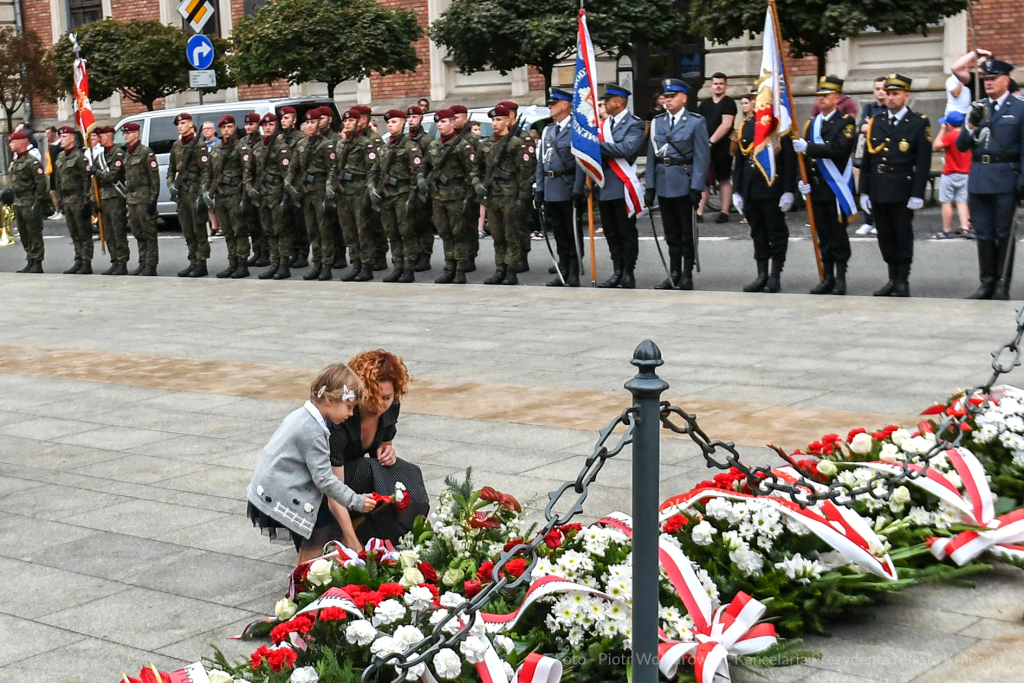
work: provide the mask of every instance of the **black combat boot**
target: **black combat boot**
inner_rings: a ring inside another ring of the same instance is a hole
[[[897,264],[897,278],[893,290],[890,295],[893,297],[910,297],[909,278],[911,264],[907,263]]]
[[[455,284],[467,284],[467,280],[466,275],[464,270],[456,269],[454,278],[452,282]]]
[[[155,265],[146,265],[140,274],[142,276],[154,277],[157,276],[157,269]]]
[[[304,253],[300,253],[289,266],[289,268],[305,268],[309,266],[308,254]]]
[[[484,285],[495,285],[502,284],[506,276],[506,272],[508,269],[503,265],[496,269],[495,273],[490,277],[484,280]]]
[[[73,266],[72,266],[64,271],[63,270],[63,274],[75,274],[79,273],[82,265],[80,261],[76,261]]]
[[[401,276],[398,281],[400,283],[407,284],[415,282],[415,268],[405,268],[402,272]]]
[[[771,267],[769,276],[764,291],[768,293],[777,293],[781,291],[781,274],[784,264],[784,259],[773,257],[771,261]]]
[[[78,271],[78,274],[88,275],[89,274],[93,274],[93,270],[91,265],[91,261],[83,261]]]
[[[820,295],[830,294],[834,289],[836,284],[835,273],[835,266],[834,262],[828,261],[823,261],[823,277],[819,283],[810,290],[809,294]]]
[[[268,269],[258,275],[258,279],[272,279],[276,274],[279,269],[279,263],[272,263]]]
[[[768,259],[760,259],[756,261],[757,273],[757,277],[749,284],[743,287],[741,291],[748,293],[763,291],[768,279]]]
[[[567,260],[559,259],[559,263],[557,267],[553,265],[549,269],[549,271],[556,276],[545,284],[546,286],[555,287],[559,287],[564,285],[562,278],[568,279],[568,269],[569,265]],[[562,275],[561,279],[558,275],[560,271]]]
[[[570,259],[568,271],[568,275],[566,279],[566,284],[570,287],[580,287],[580,269],[578,261],[574,259]]]
[[[340,249],[336,254],[334,261],[332,265],[332,269],[343,269],[347,267],[348,263],[344,249]]]
[[[269,249],[264,249],[260,254],[259,258],[255,264],[258,267],[265,267],[271,265],[270,253]]]
[[[684,290],[688,291],[693,290],[694,286],[692,274],[694,264],[694,260],[691,258],[684,259],[682,276],[677,286],[679,290]]]
[[[238,266],[238,259],[229,259],[228,266],[223,270],[217,273],[216,276],[217,278],[222,279],[228,278],[234,273]]]
[[[437,284],[449,284],[454,282],[455,276],[455,268],[451,266],[446,266],[442,274],[433,281]]]
[[[273,280],[280,280],[289,279],[291,276],[290,267],[291,269],[291,261],[290,257],[282,256],[282,259],[278,266],[277,272],[273,276]]]
[[[246,266],[250,267],[257,266],[261,256],[261,254],[258,250],[254,250],[252,254],[246,262]]]
[[[995,242],[977,240],[978,263],[979,267],[980,287],[967,299],[982,300],[990,300],[995,292],[997,282],[999,278],[999,268],[1002,264],[997,264],[997,256],[998,250]]]
[[[995,269],[996,277],[998,278],[992,298],[994,300],[1009,300],[1009,291],[1012,280],[1012,275],[1014,256],[1014,245],[1005,240],[997,241],[997,249],[995,265]],[[1009,250],[1009,261],[1007,261],[1007,250]]]
[[[309,281],[316,280],[320,277],[322,270],[319,264],[314,264],[312,268],[310,268],[308,272],[303,275],[303,280]]]
[[[891,295],[896,284],[897,274],[897,266],[894,264],[888,264],[888,271],[889,279],[881,288],[873,292],[873,296],[877,296],[882,297]]]
[[[119,264],[115,262],[112,262],[108,269],[102,272],[101,275],[114,275],[117,268]],[[178,275],[182,277],[186,277],[191,270],[195,266],[190,264],[189,268],[185,271],[179,271]],[[186,275],[182,275],[183,272]]]
[[[383,278],[383,281],[387,283],[394,283],[399,281],[404,271],[402,267],[396,265],[392,271],[392,272]]]
[[[514,272],[518,274],[519,273],[529,272],[530,268],[529,267],[528,261],[524,256],[524,259],[516,264],[514,268]]]
[[[619,287],[625,289],[635,289],[636,283],[633,267],[629,267],[624,270]]]
[[[188,277],[192,271],[196,266],[195,261],[190,261],[189,266],[177,272],[177,277]],[[103,272],[104,275],[111,274],[113,271],[113,265],[110,272]]]
[[[361,271],[362,267],[361,261],[357,260],[353,260],[351,264],[351,269],[340,277],[340,281],[349,282],[354,281]]]
[[[331,267],[322,268],[318,279],[320,281],[329,281],[333,279],[333,275]]]
[[[364,264],[361,269],[356,275],[353,279],[353,281],[360,282],[370,281],[374,279],[373,269],[369,264]]]
[[[205,277],[209,275],[209,274],[205,260],[197,260],[195,268],[190,272],[189,277],[194,278]]]
[[[500,284],[509,286],[518,285],[519,283],[515,268],[511,267],[505,268],[505,276]]]
[[[468,261],[466,268],[464,270],[465,273],[469,273],[477,271],[476,270],[475,257],[471,257]]]
[[[32,271],[34,260],[32,259],[27,259],[26,264],[24,267],[16,271],[18,273],[28,273]]]
[[[422,253],[419,257],[415,265],[414,272],[425,272],[431,270],[430,258],[430,254],[426,253]]]
[[[125,263],[118,263],[113,273],[112,274],[116,276],[125,276],[129,275],[127,267]]]
[[[835,285],[832,291],[832,295],[847,295],[847,289],[846,275],[847,271],[847,262],[837,262],[835,265],[836,270]]]
[[[247,278],[251,275],[248,267],[247,262],[240,262],[235,271],[229,276],[233,279],[240,279]]]
[[[623,267],[621,261],[613,261],[613,274],[604,282],[598,285],[599,288],[611,288],[618,287],[622,280],[623,276]]]
[[[31,268],[26,272],[36,274],[41,274],[44,272],[42,266],[42,260],[38,259],[32,261]]]
[[[129,272],[129,275],[134,276],[142,275],[141,274],[145,267],[145,265],[140,262],[137,268]]]
[[[386,256],[383,256],[374,261],[371,267],[371,271],[382,271],[387,270],[388,266]]]

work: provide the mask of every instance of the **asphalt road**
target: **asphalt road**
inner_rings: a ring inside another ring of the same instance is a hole
[[[942,227],[938,207],[918,211],[915,221],[915,260],[910,282],[913,296],[961,298],[973,292],[977,285],[976,249],[973,242],[965,239],[935,240],[930,238]],[[695,287],[700,290],[738,291],[756,275],[747,226],[739,223],[741,217],[733,213],[729,223],[719,224],[709,221],[700,224],[702,272],[695,274]],[[790,212],[787,217],[791,234],[789,254],[783,276],[783,292],[805,293],[818,281],[806,212]],[[858,237],[853,234],[861,222],[858,218],[850,230],[853,254],[849,267],[849,295],[868,295],[886,280],[886,269],[873,236]],[[639,288],[651,288],[666,277],[653,237],[649,219],[645,217],[640,220],[640,258],[636,273]],[[46,221],[44,234],[46,251],[44,267],[47,273],[59,273],[73,263],[73,250],[64,221]],[[187,250],[180,231],[161,222],[159,276],[171,277],[187,264]],[[519,276],[521,285],[542,286],[552,278],[546,271],[551,262],[544,241],[533,241],[529,260],[532,270]],[[480,283],[493,272],[491,239],[483,239],[477,272],[469,275],[470,283]],[[15,271],[24,265],[24,253],[19,245],[0,248],[0,272]],[[223,238],[211,239],[212,255],[208,265],[212,274],[226,266],[226,248]],[[611,266],[604,240],[599,234],[596,241],[598,283],[610,274]],[[431,271],[417,274],[417,282],[431,282],[442,272],[441,241],[436,239]],[[101,254],[97,241],[93,266],[97,273],[108,268],[109,258]],[[309,287],[357,286],[361,283],[341,283],[336,280],[334,284],[311,282]],[[132,238],[130,269],[135,267],[137,252]],[[1024,296],[1024,285],[1014,285],[1013,293]],[[292,278],[300,278],[305,270],[295,269]],[[590,255],[584,257],[588,280]],[[660,218],[655,212],[655,221],[661,236]],[[382,285],[379,278],[386,273],[377,273],[376,285]]]

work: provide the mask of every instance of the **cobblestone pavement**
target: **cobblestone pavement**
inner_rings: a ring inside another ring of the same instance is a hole
[[[662,346],[669,398],[698,416],[709,435],[737,441],[751,462],[767,461],[766,442],[794,449],[830,430],[905,420],[953,390],[985,379],[990,352],[1013,332],[1011,303],[756,295],[709,292],[642,292],[421,286],[311,290],[302,282],[236,282],[16,276],[0,274],[0,511],[0,683],[103,682],[151,662],[168,670],[197,659],[214,643],[231,655],[246,655],[252,647],[224,639],[252,619],[268,613],[284,588],[295,552],[267,543],[244,519],[244,491],[262,446],[281,420],[304,396],[312,371],[360,350],[384,346],[405,357],[415,380],[403,407],[396,449],[422,466],[431,492],[438,493],[446,476],[473,465],[476,479],[528,499],[575,475],[601,427],[630,400],[621,385],[636,371],[627,363],[636,344],[647,336]],[[832,639],[810,639],[822,660],[763,672],[769,680],[844,683],[872,681],[1003,681],[1024,665],[1022,571],[1003,569],[981,577],[975,590],[940,585],[916,588],[893,598],[872,620],[832,625]],[[684,439],[662,440],[661,497],[683,492],[708,474],[696,449]],[[629,451],[609,463],[587,501],[587,518],[630,508]],[[735,670],[737,683],[763,679]]]

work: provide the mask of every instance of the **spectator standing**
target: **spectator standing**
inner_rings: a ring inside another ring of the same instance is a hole
[[[855,159],[861,156],[870,120],[877,115],[887,115],[885,83],[887,78],[883,76],[875,79],[873,83],[873,91],[874,101],[865,103],[862,108],[860,119],[860,134],[855,152]],[[857,235],[877,234],[874,224],[874,214],[868,211],[864,211],[864,224],[855,231]],[[855,174],[859,183],[859,167],[855,163]]]
[[[203,122],[201,129],[202,137],[202,144],[204,144],[208,153],[212,153],[213,147],[218,142],[217,133],[215,125],[212,121],[208,120]],[[222,234],[219,228],[219,223],[215,211],[211,208],[207,208],[203,205],[197,209],[197,214],[205,214],[210,227],[210,236],[221,236]]]
[[[736,101],[726,95],[728,82],[725,73],[717,72],[712,75],[712,97],[704,100],[699,104],[698,112],[705,120],[711,145],[711,166],[715,179],[719,184],[721,203],[721,211],[716,218],[716,223],[726,223],[729,219],[728,215],[731,201],[732,191],[731,173],[732,169],[732,157],[730,153],[730,139],[737,113]],[[702,222],[705,206],[710,193],[706,188],[697,214],[698,222]]]
[[[939,199],[941,203],[943,229],[934,236],[935,239],[948,239],[958,235],[970,238],[974,236],[969,226],[968,189],[968,178],[971,162],[971,152],[960,152],[955,143],[965,119],[964,114],[956,110],[951,110],[940,121],[942,127],[933,144],[933,150],[944,152],[944,162],[940,184]],[[960,227],[956,234],[952,231],[953,203],[955,203],[959,217]]]
[[[418,105],[424,114],[425,114],[429,111],[430,105],[429,99],[425,98],[420,98],[417,103],[417,107]]]
[[[54,173],[54,162],[62,148],[58,136],[57,129],[53,126],[48,126],[45,130],[46,140],[48,145],[47,150],[46,162],[44,166],[49,182],[49,192],[53,207],[53,213],[47,220],[62,220],[64,217],[60,210],[56,189],[56,177]]]
[[[848,115],[853,118],[856,118],[858,112],[857,103],[848,95],[843,92],[835,108],[840,114]],[[812,118],[822,112],[817,101],[812,109]]]

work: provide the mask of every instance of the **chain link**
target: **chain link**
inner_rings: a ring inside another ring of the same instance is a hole
[[[976,387],[965,394],[964,414],[943,416],[936,426],[936,444],[925,453],[912,455],[900,464],[898,472],[879,472],[857,487],[834,480],[826,488],[801,476],[794,482],[786,481],[773,472],[771,467],[750,467],[743,463],[734,444],[710,438],[699,426],[696,416],[666,402],[660,404],[660,419],[663,426],[676,433],[688,435],[701,450],[708,467],[726,470],[735,468],[746,476],[747,484],[756,496],[783,496],[804,507],[826,500],[847,506],[857,497],[868,495],[885,501],[902,482],[924,476],[931,460],[948,449],[960,447],[966,422],[989,407],[991,389],[999,378],[1021,364],[1021,343],[1024,338],[1024,304],[1016,313],[1017,330],[1012,340],[992,353],[992,374],[986,384]],[[528,581],[538,560],[537,550],[549,532],[568,523],[581,513],[591,485],[596,479],[606,460],[619,454],[627,445],[631,445],[639,410],[634,406],[623,411],[602,430],[593,450],[575,480],[566,482],[549,494],[549,501],[545,508],[545,523],[529,543],[523,542],[502,552],[492,571],[492,581],[471,599],[452,609],[435,625],[432,633],[403,652],[374,657],[363,673],[361,681],[367,683],[378,676],[384,664],[393,663],[398,673],[391,683],[403,683],[407,678],[409,668],[426,662],[443,647],[452,647],[466,636],[475,623],[478,613],[504,590],[518,587]],[[508,562],[516,557],[530,557],[528,568],[513,580],[502,571]],[[558,502],[571,498],[570,489],[577,497],[568,510],[561,514],[554,512]],[[448,636],[443,631],[454,620],[460,627]],[[967,400],[979,394],[984,398],[975,405]],[[613,435],[621,425],[626,427],[615,442]],[[683,427],[672,421],[673,416],[683,421]],[[943,436],[951,430],[951,438]]]

